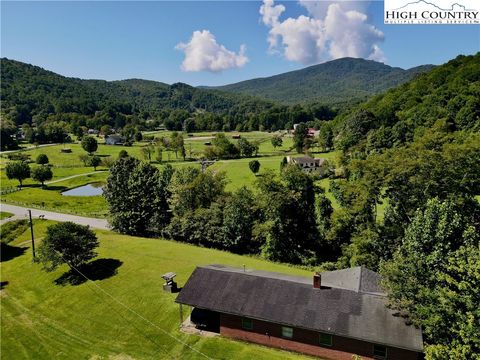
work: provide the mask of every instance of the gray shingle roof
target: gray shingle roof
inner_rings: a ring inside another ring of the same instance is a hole
[[[294,163],[299,164],[305,164],[314,163],[318,166],[322,166],[326,159],[320,158],[314,158],[307,156],[302,156],[300,157],[293,157],[291,158]]]
[[[384,294],[383,290],[380,287],[380,275],[362,266],[334,271],[329,271],[321,273],[322,285],[359,292],[377,294]]]
[[[324,289],[315,289],[311,278],[299,277],[276,273],[238,269],[219,265],[211,265],[196,268],[178,296],[176,302],[219,312],[237,315],[302,328],[326,332],[338,335],[415,351],[422,351],[423,347],[421,330],[405,323],[403,318],[392,316],[394,312],[386,307],[386,297],[378,293],[378,274],[361,267],[333,272],[322,273],[322,284],[332,287]],[[348,273],[355,278],[350,281]]]

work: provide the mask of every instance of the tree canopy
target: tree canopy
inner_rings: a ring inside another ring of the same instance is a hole
[[[38,261],[43,264],[44,269],[48,271],[52,271],[62,264],[66,264],[74,270],[78,269],[89,261],[97,256],[96,249],[99,245],[96,235],[88,226],[79,225],[71,222],[65,222],[49,226],[45,236],[38,249]]]
[[[20,161],[14,161],[7,163],[6,167],[5,168],[6,174],[9,179],[15,179],[19,181],[19,184],[21,188],[22,186],[23,180],[24,180],[30,177],[30,168],[27,162],[19,160]]]

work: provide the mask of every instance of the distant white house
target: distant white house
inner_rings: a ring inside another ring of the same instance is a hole
[[[123,136],[116,134],[112,134],[114,135],[108,135],[105,139],[105,144],[110,145],[123,145],[125,141],[125,139]]]
[[[328,170],[328,161],[323,158],[314,158],[307,156],[298,157],[294,157],[288,156],[287,159],[287,163],[296,165],[300,167],[304,172],[309,173],[315,173],[321,176],[325,175]]]

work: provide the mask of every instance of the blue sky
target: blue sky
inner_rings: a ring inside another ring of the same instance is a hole
[[[113,80],[132,78],[141,78],[172,83],[180,81],[194,85],[218,85],[285,72],[345,55],[381,60],[390,65],[405,68],[428,63],[440,64],[460,54],[471,54],[480,50],[480,25],[383,25],[383,1],[344,3],[328,9],[328,20],[325,8],[311,8],[312,3],[276,2],[267,4],[264,17],[259,13],[262,2],[253,1],[137,2],[9,2],[1,1],[1,56],[34,64],[67,76]],[[365,20],[358,14],[365,14]]]

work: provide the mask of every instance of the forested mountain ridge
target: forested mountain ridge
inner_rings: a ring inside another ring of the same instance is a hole
[[[406,82],[412,79],[418,74],[425,72],[433,68],[433,65],[425,65],[405,70],[397,67],[393,67],[374,61],[355,58],[342,58],[321,64],[269,77],[253,79],[214,88],[224,91],[252,95],[275,101],[289,104],[316,101],[331,104],[347,102],[354,100],[365,100],[371,95],[380,93],[388,89]]]
[[[417,137],[440,120],[444,121],[451,131],[462,130],[480,131],[480,53],[468,56],[461,55],[456,58],[425,73],[406,83],[377,96],[339,115],[334,121],[337,131],[336,146],[345,150],[353,147],[368,152],[374,152],[380,149],[389,148],[413,141]]]
[[[116,81],[92,80],[85,80],[65,77],[39,67],[13,60],[1,58],[1,93],[2,107],[5,113],[10,113],[13,119],[17,124],[30,123],[33,116],[41,119],[49,114],[72,113],[92,116],[98,111],[117,112],[128,115],[135,114],[145,117],[152,117],[159,114],[163,109],[181,109],[192,112],[198,109],[215,113],[225,113],[232,109],[242,108],[242,112],[259,111],[271,107],[271,103],[245,96],[224,93],[214,90],[198,89],[189,85],[179,83],[171,85],[154,81],[135,79]]]

